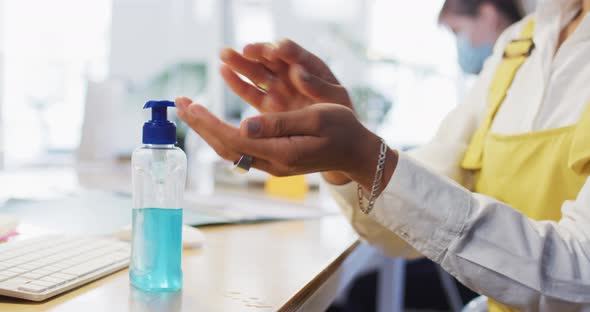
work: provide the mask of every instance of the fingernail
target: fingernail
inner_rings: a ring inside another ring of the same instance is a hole
[[[252,119],[247,121],[247,127],[248,135],[251,136],[256,136],[260,130],[261,126],[260,121],[256,119]]]
[[[286,45],[284,44],[289,44],[291,40],[287,38],[282,38],[284,39],[279,40],[277,44],[277,46]]]
[[[175,102],[175,104],[178,109],[185,110],[187,106],[191,103],[191,100],[189,98],[185,97],[178,97]]]
[[[272,51],[277,47],[274,44],[270,43],[265,43],[264,46],[268,51]]]
[[[192,116],[194,117],[198,117],[200,108],[198,104],[191,104],[189,107],[189,111]]]
[[[228,59],[231,55],[231,51],[232,49],[228,47],[226,47],[222,49],[220,53],[220,59],[224,60]]]
[[[273,56],[272,55],[276,47],[275,45],[270,43],[266,43],[265,45],[264,43],[263,56],[263,57],[270,61],[272,61]]]

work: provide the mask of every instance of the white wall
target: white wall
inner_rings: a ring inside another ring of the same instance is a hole
[[[4,168],[4,134],[3,110],[3,106],[4,94],[3,85],[5,72],[4,69],[4,20],[5,22],[4,13],[5,15],[4,6],[4,0],[0,0],[0,169]]]
[[[223,35],[223,14],[222,7],[227,0],[220,1],[194,0],[113,0],[112,19],[110,65],[110,79],[122,79],[129,82],[138,83],[147,79],[169,65],[182,61],[206,61],[208,65],[208,92],[204,101],[218,113],[223,112],[219,104],[223,98],[222,83],[218,73],[218,51],[224,46]]]
[[[193,17],[192,0],[145,0],[141,1],[131,0],[118,0],[113,2],[112,19],[110,69],[110,77],[128,79],[134,82],[144,80],[170,64],[184,59],[188,60],[205,59],[210,51],[211,47],[208,43],[211,39],[212,32],[206,31],[204,26],[197,23]]]

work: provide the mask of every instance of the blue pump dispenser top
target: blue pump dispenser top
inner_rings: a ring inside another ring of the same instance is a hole
[[[165,100],[159,101],[152,101],[145,102],[144,109],[151,108],[152,110],[152,118],[144,123],[143,128],[143,136],[142,140],[143,144],[177,144],[176,135],[176,125],[167,119],[167,107],[175,107],[174,102]]]

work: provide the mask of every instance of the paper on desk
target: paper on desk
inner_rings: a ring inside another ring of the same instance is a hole
[[[336,212],[320,208],[319,206],[312,206],[303,203],[277,199],[264,196],[232,195],[223,193],[206,196],[191,194],[185,195],[185,206],[186,210],[198,211],[211,215],[217,215],[221,218],[227,219],[227,223],[246,222],[277,220],[287,220],[317,218],[319,217],[336,214]]]
[[[114,233],[131,223],[132,200],[129,194],[92,190],[84,190],[74,193],[62,194],[60,199],[34,200],[11,199],[0,206],[0,214],[14,217],[25,223],[68,234],[107,235]],[[222,193],[217,195],[205,197],[187,195],[183,213],[183,223],[194,226],[263,221],[316,218],[334,213],[299,203],[272,199],[267,197],[245,196],[239,196]]]
[[[0,185],[3,185],[0,189],[0,205],[11,199],[30,200],[46,200],[60,198],[79,191],[78,180],[76,173],[73,169],[55,168],[47,168],[43,169],[36,169],[12,171],[5,171],[0,174]]]
[[[19,218],[21,222],[38,226],[62,233],[73,234],[98,235],[108,235],[116,232],[131,223],[132,199],[128,194],[91,190],[84,190],[58,199],[44,200],[10,200],[0,206],[0,214]],[[215,215],[209,215],[204,212],[185,210],[183,214],[183,221],[188,224],[195,225],[226,223],[228,219]]]

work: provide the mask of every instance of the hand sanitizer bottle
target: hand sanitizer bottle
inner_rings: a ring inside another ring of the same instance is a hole
[[[152,109],[152,119],[146,122],[143,127],[143,145],[135,150],[132,157],[133,208],[132,223],[132,251],[130,267],[130,279],[133,286],[146,291],[176,291],[182,288],[181,254],[182,250],[182,200],[186,179],[187,161],[185,153],[175,146],[176,142],[176,125],[167,119],[167,107],[173,107],[174,103],[170,101],[150,101],[145,104],[144,109]]]

